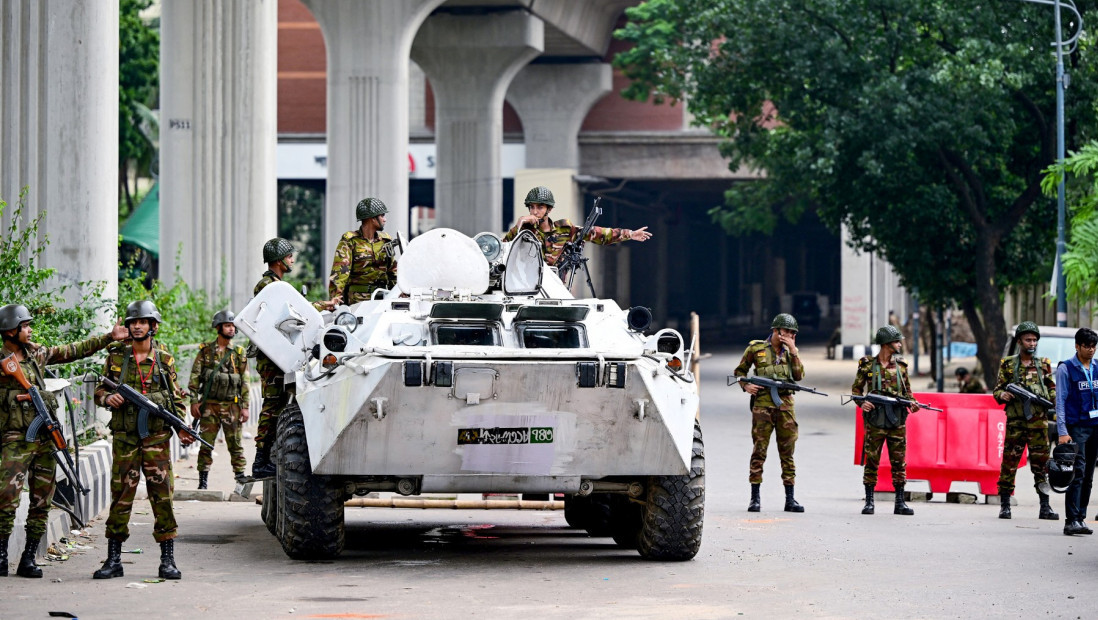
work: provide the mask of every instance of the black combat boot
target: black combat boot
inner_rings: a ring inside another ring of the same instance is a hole
[[[1009,493],[1001,493],[999,494],[1001,506],[998,517],[1001,519],[1012,519],[1010,502],[1011,494]]]
[[[176,568],[174,557],[174,539],[169,539],[160,543],[161,551],[161,563],[159,569],[159,577],[164,579],[173,580],[177,580],[181,579],[181,572]]]
[[[124,575],[123,567],[121,563],[121,557],[122,541],[113,539],[108,539],[108,555],[102,567],[93,573],[93,579],[108,579],[116,577],[120,577]]]
[[[789,512],[794,512],[799,513],[804,512],[804,507],[797,502],[794,497],[794,485],[786,485],[785,487],[786,500],[784,508],[784,511]]]
[[[261,448],[257,448],[256,456],[253,462],[252,471],[252,477],[256,479],[271,478],[275,476],[276,470],[274,463],[270,461],[270,446],[265,446]]]
[[[199,480],[197,489],[202,490],[206,490],[208,487],[208,471],[199,471]]]
[[[0,537],[0,576],[8,576],[8,546],[9,536]]]
[[[874,489],[875,485],[868,484],[864,485],[865,491],[865,505],[862,510],[861,514],[867,515],[871,515],[875,513],[875,494]]]
[[[1046,494],[1038,492],[1040,503],[1039,519],[1046,520],[1059,520],[1059,515],[1051,509],[1049,502],[1049,496]]]
[[[894,514],[901,515],[914,515],[914,510],[907,506],[904,500],[904,486],[895,486],[895,501]]]
[[[28,536],[23,554],[18,565],[16,573],[18,576],[30,578],[42,578],[42,572],[36,563],[36,558],[39,542],[39,538],[32,539]]]
[[[760,491],[760,484],[751,483],[751,497],[748,509],[749,512],[760,512],[761,508]]]

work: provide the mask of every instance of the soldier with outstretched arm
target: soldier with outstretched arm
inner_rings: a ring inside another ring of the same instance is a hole
[[[25,523],[26,543],[15,574],[22,577],[41,578],[43,573],[36,563],[37,546],[46,532],[49,509],[55,486],[55,470],[54,447],[44,432],[33,441],[27,441],[27,432],[38,414],[29,399],[24,397],[28,391],[7,373],[0,375],[0,472],[3,477],[0,487],[0,576],[8,575],[8,543],[24,486],[29,490],[29,505]],[[36,386],[51,416],[56,417],[58,406],[57,398],[45,388],[44,366],[65,363],[93,355],[113,342],[130,337],[128,331],[119,324],[109,333],[71,344],[48,347],[31,342],[33,316],[24,305],[8,304],[0,308],[0,333],[3,339],[2,358],[13,357],[30,383]]]

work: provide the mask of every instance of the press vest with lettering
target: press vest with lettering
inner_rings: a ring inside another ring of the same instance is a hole
[[[1064,420],[1067,425],[1082,426],[1098,426],[1098,418],[1089,418],[1089,412],[1098,408],[1098,386],[1091,385],[1082,369],[1073,360],[1060,362],[1067,365],[1070,385],[1057,388],[1065,390],[1064,411]],[[1092,361],[1091,370],[1098,370],[1098,366]]]
[[[0,431],[6,432],[15,431],[25,432],[30,426],[37,414],[33,404],[28,400],[18,400],[18,396],[28,394],[27,390],[22,387],[15,378],[7,375],[0,374]],[[30,382],[37,387],[50,414],[55,416],[58,409],[58,402],[55,395],[45,389],[42,372],[34,358],[26,354],[20,364],[24,374]]]

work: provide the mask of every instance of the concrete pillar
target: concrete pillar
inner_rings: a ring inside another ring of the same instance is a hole
[[[888,312],[893,309],[903,322],[907,316],[906,290],[902,286],[890,263],[873,253],[858,253],[847,244],[850,238],[848,229],[844,226],[841,233],[841,305],[842,345],[847,346],[871,346],[877,329],[888,323]]]
[[[103,298],[117,297],[118,107],[118,48],[119,8],[117,0],[44,0],[37,2],[0,0],[0,197],[9,203],[0,224],[6,231],[22,187],[29,189],[23,221],[45,214],[38,232],[50,238],[39,266],[56,269],[56,283],[104,282]],[[66,300],[77,302],[80,290],[72,289]]]
[[[505,96],[522,120],[526,150],[526,166],[530,168],[569,168],[575,170],[579,168],[579,153],[577,137],[583,121],[591,107],[612,89],[612,70],[610,64],[600,63],[583,64],[535,64],[524,67],[513,80]]]
[[[411,52],[414,60],[428,75],[436,100],[436,136],[438,167],[435,185],[436,211],[439,226],[457,229],[467,234],[500,229],[502,225],[502,182],[500,170],[500,153],[502,145],[502,108],[507,87],[520,69],[543,50],[544,23],[524,11],[508,11],[480,15],[458,14],[437,14],[427,19],[416,36]]]
[[[409,53],[415,33],[426,18],[444,0],[303,0],[317,20],[324,35],[327,51],[327,124],[328,172],[323,233],[322,271],[326,276],[339,236],[356,227],[354,208],[363,197],[379,197],[388,207],[387,232],[409,232],[408,178],[409,92]]]
[[[161,278],[172,281],[175,267],[190,286],[217,295],[223,284],[232,309],[240,309],[252,295],[253,285],[264,269],[260,253],[264,242],[277,234],[276,120],[277,40],[277,0],[255,0],[248,2],[165,0],[161,8],[161,189],[160,194]]]

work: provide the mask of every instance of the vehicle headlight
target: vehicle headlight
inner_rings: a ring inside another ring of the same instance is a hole
[[[337,329],[330,329],[323,335],[323,343],[325,348],[329,351],[340,353],[345,352],[348,340],[346,335],[341,331]]]
[[[486,260],[490,263],[500,256],[502,246],[501,239],[493,233],[488,232],[484,232],[475,236],[474,240],[480,248]]]
[[[349,312],[341,312],[335,319],[334,323],[353,332],[357,327],[359,323],[359,320],[357,316]]]

